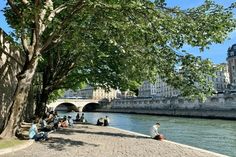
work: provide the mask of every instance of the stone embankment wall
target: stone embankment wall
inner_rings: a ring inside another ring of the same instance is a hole
[[[214,97],[208,98],[205,102],[201,102],[197,100],[191,101],[193,100],[188,100],[181,98],[159,98],[153,99],[155,98],[143,99],[138,98],[130,99],[117,99],[112,101],[109,107],[101,109],[99,111],[115,112],[136,113],[151,114],[164,115],[175,116],[198,117],[213,118],[232,119],[236,119],[236,95],[229,94],[227,95],[219,95]]]
[[[9,111],[10,105],[12,103],[12,99],[17,85],[17,80],[16,76],[23,66],[22,64],[24,59],[20,53],[20,52],[16,46],[16,45],[12,43],[9,39],[10,38],[0,27],[0,133],[4,124],[4,120],[6,116]]]

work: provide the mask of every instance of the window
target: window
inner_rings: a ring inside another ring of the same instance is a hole
[[[230,51],[230,56],[233,56],[234,54],[234,52],[232,51]]]

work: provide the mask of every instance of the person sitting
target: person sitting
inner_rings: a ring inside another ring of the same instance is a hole
[[[45,114],[41,120],[40,124],[41,128],[40,126],[40,131],[49,132],[51,130],[49,126],[47,124],[46,120],[47,116]]]
[[[54,111],[50,111],[48,117],[47,118],[47,122],[48,124],[52,124],[53,126],[54,113]]]
[[[56,130],[58,128],[59,120],[60,119],[56,111],[54,113],[53,126],[52,128]]]
[[[99,126],[103,126],[104,124],[104,117],[103,119],[102,117],[97,120],[97,125]]]
[[[36,123],[37,125],[37,120],[33,120],[32,126],[30,127],[29,132],[29,137],[30,139],[34,139],[35,141],[44,140],[48,140],[48,136],[46,132],[38,132],[37,126]]]
[[[82,114],[79,121],[82,122],[86,122],[84,115],[84,113],[82,113]]]
[[[80,121],[80,113],[78,112],[76,116],[75,122],[76,121]]]
[[[73,127],[73,121],[71,116],[68,116],[68,125],[69,127]]]
[[[107,115],[106,118],[104,120],[104,126],[109,126],[109,119]]]
[[[164,138],[164,136],[158,132],[158,128],[160,127],[160,123],[157,122],[156,124],[152,126],[150,130],[151,136],[153,139],[159,140],[163,140]]]
[[[65,115],[64,118],[60,120],[60,121],[58,126],[64,128],[68,127],[69,123]]]

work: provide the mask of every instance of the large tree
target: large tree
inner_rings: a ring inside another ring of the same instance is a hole
[[[186,44],[199,47],[202,50],[212,43],[221,43],[235,27],[235,22],[232,11],[234,5],[228,8],[224,8],[208,0],[201,6],[192,9],[182,10],[177,7],[171,8],[167,7],[163,0],[150,1],[148,0],[69,0],[65,1],[59,0],[7,0],[8,5],[5,9],[5,14],[10,25],[15,30],[14,34],[21,44],[26,57],[24,66],[21,72],[17,75],[18,83],[14,96],[5,128],[1,135],[4,137],[13,137],[19,123],[19,118],[22,114],[22,110],[26,104],[28,94],[39,60],[44,53],[53,53],[49,49],[58,43],[63,42],[71,34],[70,39],[74,41],[77,40],[78,44],[74,45],[76,50],[82,49],[76,52],[85,52],[94,57],[87,60],[91,65],[81,71],[85,77],[89,72],[90,81],[96,85],[96,80],[99,75],[93,75],[92,71],[102,74],[107,73],[100,85],[107,86],[116,86],[125,88],[129,78],[137,78],[138,82],[145,78],[153,78],[157,74],[176,87],[182,89],[184,95],[197,95],[201,96],[211,93],[211,89],[207,84],[204,78],[208,75],[211,75],[213,69],[210,62],[206,60],[202,60],[187,53],[176,53]],[[115,71],[110,70],[111,66]]]

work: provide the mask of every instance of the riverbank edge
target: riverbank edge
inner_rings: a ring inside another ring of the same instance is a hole
[[[177,117],[196,118],[213,119],[232,120],[236,120],[236,117],[229,116],[227,116],[232,114],[236,115],[236,110],[223,111],[213,110],[163,110],[165,109],[159,110],[154,110],[136,109],[109,109],[105,108],[107,109],[97,109],[92,112],[101,112],[114,113],[118,113],[137,114],[149,115],[168,116]],[[221,113],[220,114],[220,115],[217,114]],[[225,116],[220,116],[223,115]]]
[[[17,145],[12,147],[1,149],[0,150],[0,155],[2,155],[18,151],[22,149],[24,149],[30,146],[34,143],[34,140],[27,140],[26,143]]]
[[[1,150],[0,155],[2,155],[18,151],[22,149],[24,149],[30,146],[34,143],[34,140],[28,140],[25,144],[21,144],[13,147],[2,149]],[[172,141],[166,140],[161,141],[164,142],[175,144],[180,146],[183,147],[196,150],[197,151],[204,152],[202,153],[207,153],[220,157],[229,157],[229,156],[222,154],[214,152],[199,148],[183,144],[177,143]],[[127,130],[114,127],[108,126],[108,128],[110,128],[121,131],[125,133],[133,134],[134,135],[146,137],[151,138],[149,135],[147,135],[131,131]],[[87,123],[85,124],[90,125],[96,126],[95,124]]]
[[[192,149],[206,153],[207,153],[220,157],[229,157],[229,156],[222,154],[214,152],[200,148],[195,147],[179,143],[167,140],[163,140],[162,142],[172,143],[186,148]],[[109,126],[109,128],[111,128],[122,131],[128,133],[130,133],[136,135],[146,137],[150,137],[151,139],[151,136],[135,132],[131,131],[118,128]]]

